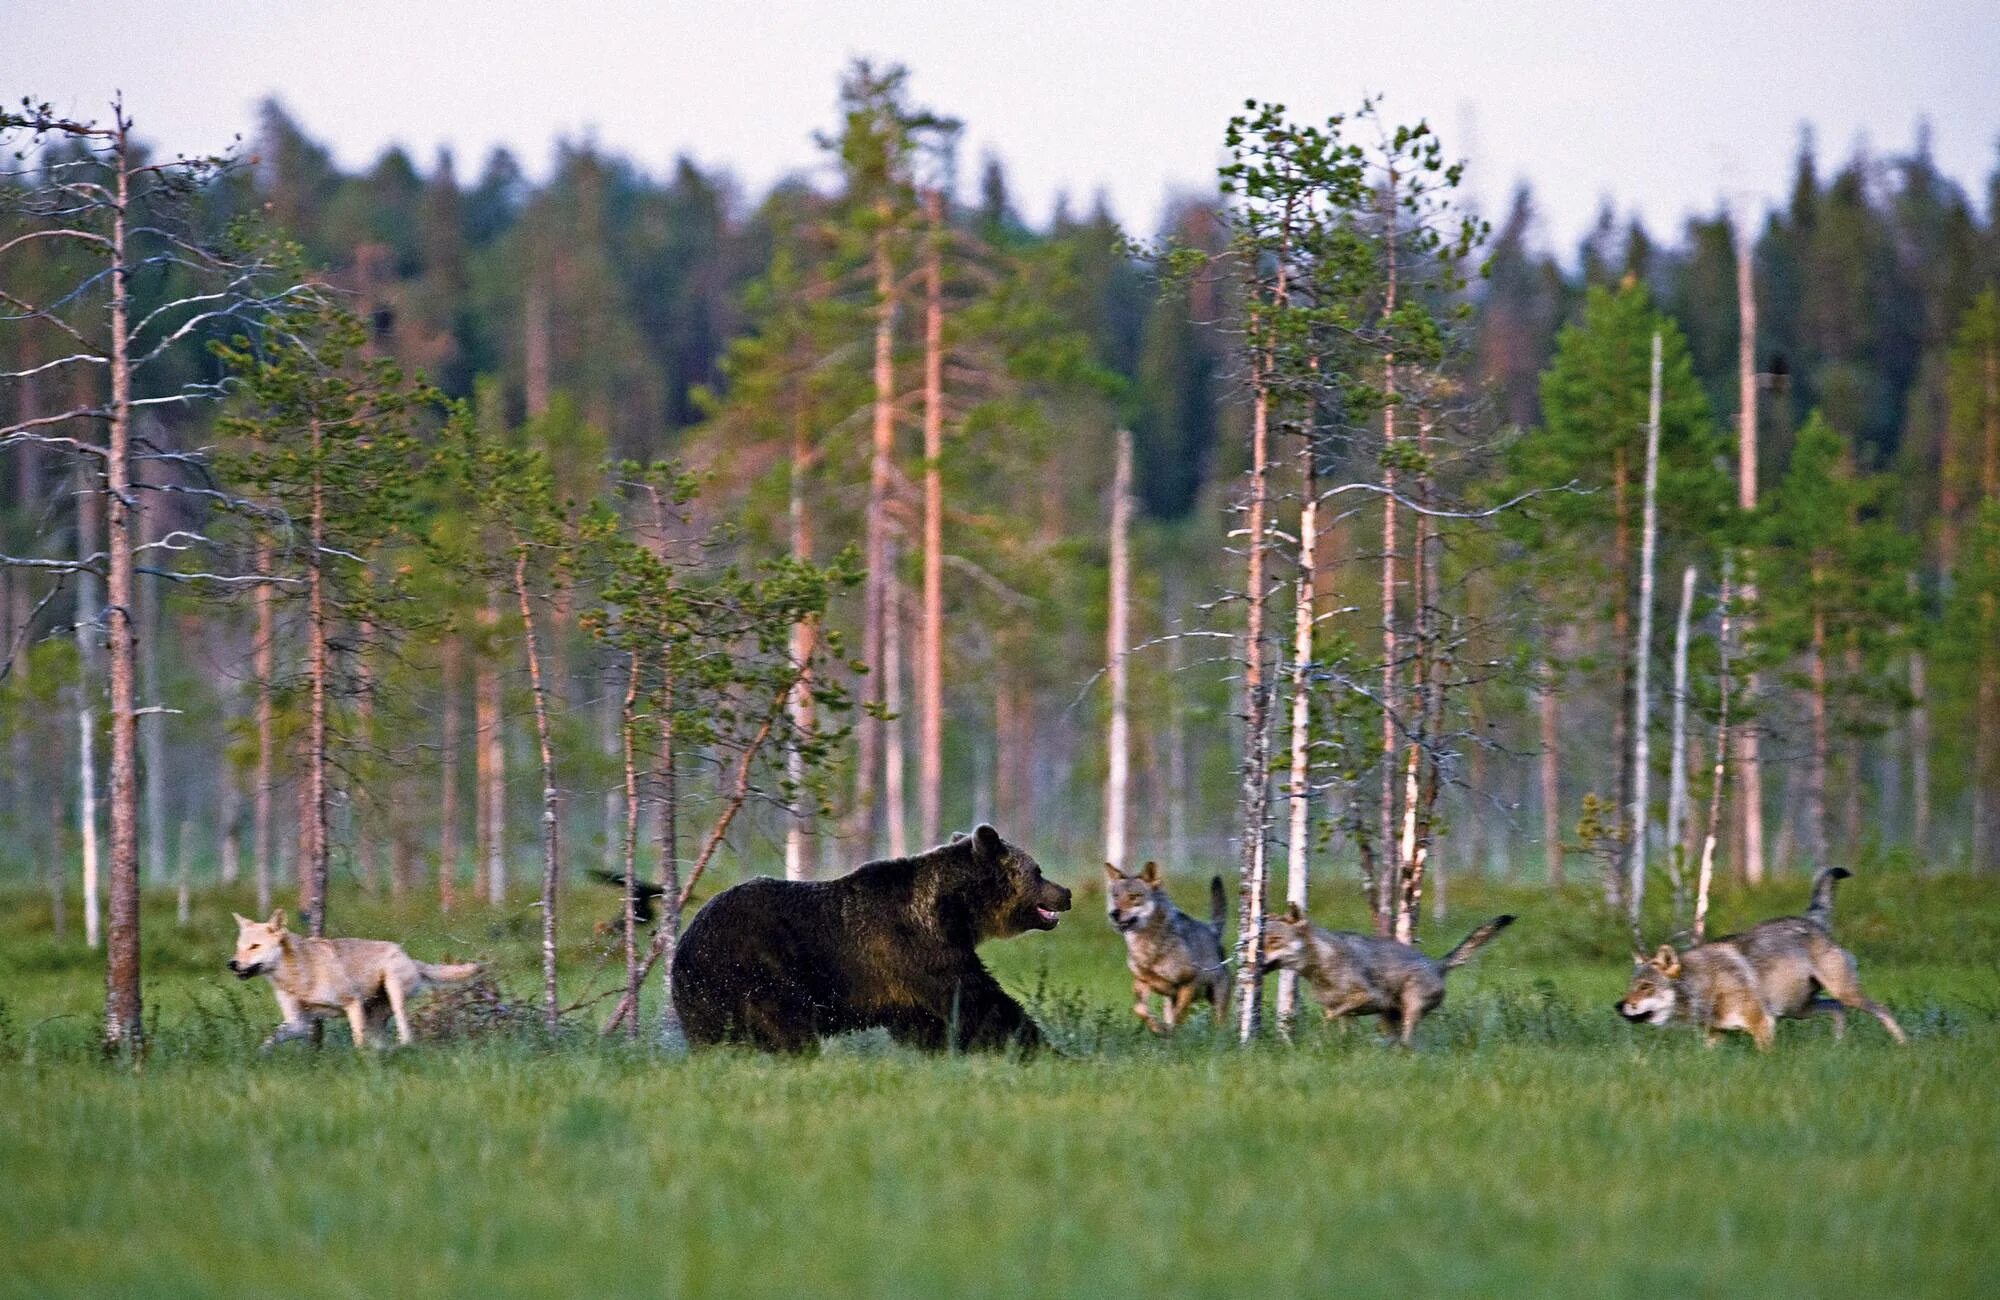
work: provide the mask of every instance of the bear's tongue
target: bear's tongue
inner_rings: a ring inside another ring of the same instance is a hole
[[[1050,909],[1037,906],[1036,910],[1040,919],[1051,925],[1057,924],[1059,920],[1058,913]]]

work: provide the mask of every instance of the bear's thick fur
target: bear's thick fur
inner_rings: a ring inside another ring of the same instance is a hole
[[[677,947],[671,971],[672,992],[682,1025],[692,1046],[739,1041],[771,1052],[812,1052],[823,1036],[881,1027],[897,1042],[929,1050],[1041,1046],[1041,1031],[980,962],[975,949],[984,941],[1057,926],[1057,913],[1071,908],[1071,890],[1045,879],[1035,858],[1003,840],[990,825],[915,857],[871,862],[838,879],[810,883],[756,878],[721,892],[697,913]]]

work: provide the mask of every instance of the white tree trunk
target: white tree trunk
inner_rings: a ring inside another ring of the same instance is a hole
[[[1127,807],[1130,756],[1127,704],[1127,665],[1130,570],[1129,559],[1133,449],[1131,432],[1121,429],[1117,435],[1111,506],[1109,596],[1106,651],[1110,701],[1103,833],[1105,862],[1126,870],[1128,814]]]
[[[1288,794],[1289,827],[1286,900],[1303,910],[1308,906],[1310,815],[1310,705],[1316,607],[1317,487],[1316,446],[1310,433],[1301,440],[1301,504],[1294,595],[1294,629],[1291,672],[1290,763]],[[1277,997],[1277,1013],[1281,1031],[1289,1035],[1296,1017],[1298,1004],[1298,976],[1294,970],[1280,972]]]
[[[1630,830],[1628,900],[1630,926],[1637,934],[1644,894],[1649,828],[1650,729],[1649,724],[1650,672],[1654,577],[1657,539],[1657,487],[1661,413],[1662,339],[1657,330],[1652,337],[1650,383],[1642,525],[1638,623],[1632,650],[1634,689],[1632,712],[1633,773],[1632,802],[1628,817]]]
[[[100,861],[95,745],[96,727],[93,700],[103,638],[99,620],[103,616],[94,573],[78,572],[75,622],[81,668],[77,693],[79,802],[78,817],[81,844],[84,923],[87,945],[94,950],[101,944]],[[80,461],[78,469],[78,554],[80,560],[97,551],[102,496]]]
[[[1720,832],[1722,799],[1729,748],[1729,716],[1731,697],[1731,681],[1729,667],[1731,644],[1732,560],[1726,552],[1723,562],[1720,597],[1720,624],[1718,637],[1720,702],[1715,741],[1707,825],[1699,867],[1692,933],[1695,943],[1702,942],[1705,932],[1716,847]]]
[[[1666,841],[1665,845],[1677,909],[1685,903],[1682,865],[1684,836],[1688,811],[1687,739],[1686,725],[1688,706],[1688,662],[1691,612],[1697,577],[1695,566],[1685,566],[1676,625],[1674,658],[1672,730]]]

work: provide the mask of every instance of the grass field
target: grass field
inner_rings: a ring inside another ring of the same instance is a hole
[[[1383,1046],[1371,1028],[1308,1030],[1298,1043],[1239,1051],[1200,1022],[1173,1043],[1144,1038],[1128,1013],[1121,946],[1089,893],[1057,932],[989,946],[988,962],[1035,1006],[1066,1053],[1034,1060],[914,1057],[864,1037],[802,1062],[720,1053],[690,1058],[602,1043],[585,1030],[552,1045],[533,1034],[433,1044],[357,1059],[336,1029],[318,1054],[304,1044],[255,1053],[276,1014],[263,982],[239,985],[223,971],[241,898],[198,899],[192,928],[177,933],[169,899],[146,919],[151,1056],[137,1073],[104,1066],[92,1050],[102,973],[94,956],[51,939],[44,899],[24,892],[0,900],[0,1293],[15,1295],[319,1296],[560,1295],[1994,1295],[2000,1283],[2000,882],[1875,872],[1843,885],[1836,930],[1913,1038],[1901,1051],[1865,1016],[1836,1044],[1825,1022],[1784,1024],[1776,1053],[1761,1058],[1740,1041],[1704,1052],[1691,1032],[1628,1028],[1610,1010],[1628,971],[1622,940],[1587,895],[1455,885],[1451,917],[1430,927],[1434,951],[1495,910],[1524,918],[1464,971],[1410,1053]],[[534,991],[536,913],[404,911],[338,896],[337,931],[400,936],[422,958],[476,955],[496,962],[510,996]],[[569,907],[566,996],[580,997],[616,977],[593,956],[589,922],[616,909],[608,896],[578,891]],[[1724,929],[1803,906],[1803,882],[1720,899]]]

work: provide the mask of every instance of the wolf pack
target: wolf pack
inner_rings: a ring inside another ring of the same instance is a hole
[[[670,973],[673,1000],[692,1047],[737,1043],[774,1052],[810,1052],[827,1036],[880,1027],[899,1043],[927,1050],[1044,1046],[1041,1028],[982,965],[975,951],[983,942],[1056,927],[1072,891],[1045,878],[1033,856],[982,826],[924,854],[863,864],[843,877],[820,881],[750,880],[719,893],[697,912],[677,945]],[[1827,1015],[1841,1038],[1849,1009],[1872,1015],[1899,1045],[1907,1038],[1892,1014],[1863,991],[1854,955],[1833,938],[1835,886],[1852,873],[1834,866],[1816,874],[1806,911],[1695,944],[1634,954],[1632,976],[1615,1012],[1634,1025],[1690,1024],[1711,1047],[1726,1033],[1744,1033],[1761,1051],[1773,1048],[1778,1020]],[[241,979],[268,978],[282,1017],[265,1048],[309,1032],[315,1021],[345,1016],[358,1048],[393,1025],[400,1044],[412,1042],[406,1003],[426,990],[477,978],[480,963],[422,963],[392,941],[302,936],[288,929],[282,910],[262,921],[237,915],[237,948],[227,967]],[[1422,1022],[1445,1001],[1448,976],[1516,921],[1512,914],[1491,917],[1438,957],[1386,936],[1323,928],[1294,904],[1265,919],[1258,961],[1263,972],[1292,972],[1328,1021],[1374,1016],[1390,1040],[1408,1046]],[[1210,880],[1205,918],[1177,907],[1155,862],[1132,874],[1104,865],[1106,919],[1124,941],[1137,1019],[1153,1034],[1173,1035],[1203,1006],[1217,1025],[1225,1023],[1239,980],[1225,941],[1228,897],[1220,876]]]

